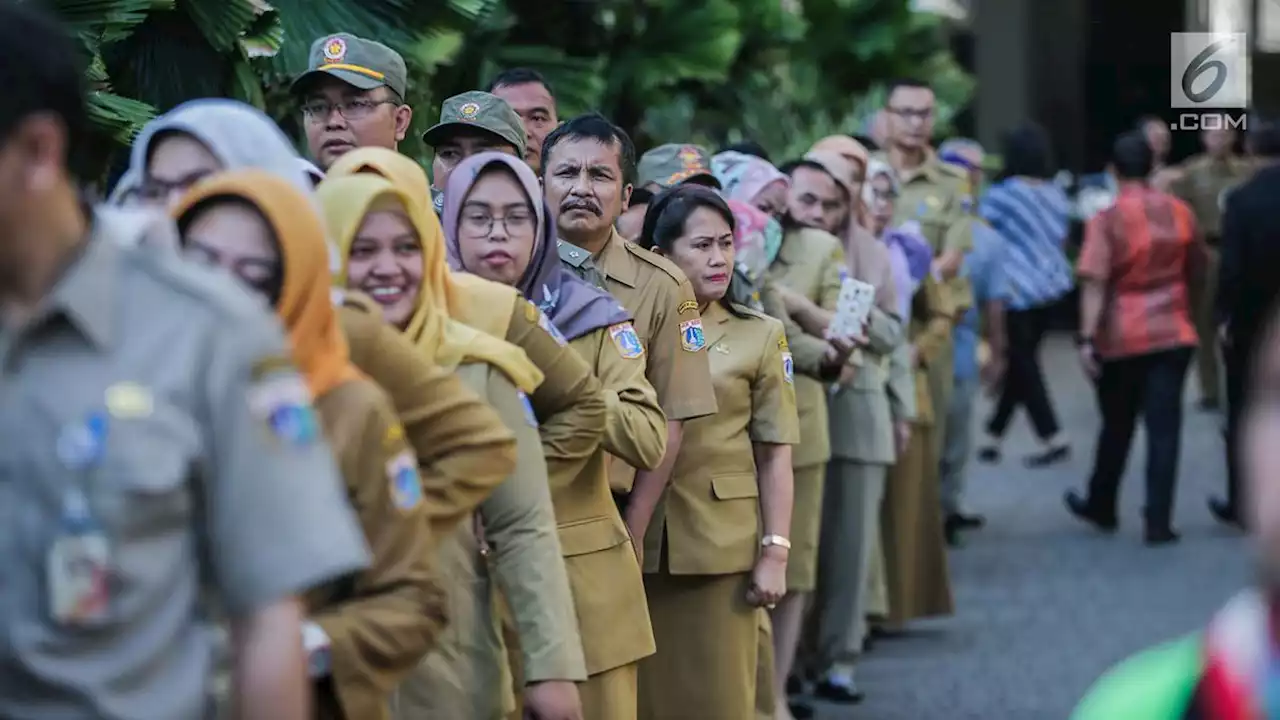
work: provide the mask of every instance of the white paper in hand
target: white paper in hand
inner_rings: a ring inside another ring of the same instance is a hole
[[[863,329],[874,303],[875,287],[868,283],[852,278],[845,278],[842,283],[835,314],[826,334],[828,338],[862,338]]]

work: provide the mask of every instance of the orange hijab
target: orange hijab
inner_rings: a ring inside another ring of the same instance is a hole
[[[322,222],[312,201],[287,180],[262,170],[249,168],[220,173],[196,185],[171,213],[182,228],[208,203],[234,198],[249,203],[265,218],[273,233],[280,253],[283,282],[276,310],[287,331],[294,359],[314,398],[319,398],[338,386],[362,376],[350,360],[348,346],[340,328],[330,294],[329,250]]]
[[[498,338],[506,337],[512,308],[519,297],[519,290],[467,273],[449,271],[447,265],[441,264],[440,276],[428,279],[432,286],[441,288],[448,315],[454,319]],[[380,175],[385,178],[415,205],[423,222],[434,228],[429,234],[440,243],[441,251],[444,252],[444,236],[431,199],[430,183],[425,172],[417,162],[396,151],[379,147],[362,147],[344,154],[329,169],[326,178],[338,178],[364,172]]]

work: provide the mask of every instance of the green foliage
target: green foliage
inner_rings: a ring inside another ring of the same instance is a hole
[[[110,144],[126,144],[151,115],[195,97],[232,96],[265,109],[297,136],[298,114],[287,83],[305,68],[312,41],[340,30],[387,43],[405,55],[411,81],[408,101],[415,109],[414,127],[402,150],[425,161],[430,156],[417,137],[437,116],[442,99],[483,85],[503,67],[528,66],[543,72],[554,87],[562,117],[597,109],[631,132],[641,150],[662,142],[691,141],[714,146],[744,138],[754,139],[779,157],[797,154],[823,134],[857,131],[883,99],[883,81],[902,74],[922,77],[938,87],[941,127],[969,100],[973,84],[947,52],[946,30],[935,17],[910,12],[908,0],[697,0],[439,0],[100,0],[50,0],[81,40],[89,63],[93,120]]]

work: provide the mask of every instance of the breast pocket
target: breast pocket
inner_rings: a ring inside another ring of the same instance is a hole
[[[178,581],[188,574],[194,578],[198,564],[195,542],[197,531],[196,497],[191,482],[199,447],[199,436],[193,418],[175,408],[157,407],[148,417],[110,420],[107,438],[107,452],[100,466],[89,473],[89,494],[110,546],[114,608],[118,616],[126,618],[150,611],[159,602],[181,588]]]

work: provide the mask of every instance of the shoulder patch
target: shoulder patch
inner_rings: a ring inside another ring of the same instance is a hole
[[[623,243],[624,247],[634,256],[640,260],[660,270],[678,284],[689,282],[685,276],[674,263],[653,252],[628,241]]]
[[[789,346],[786,339],[785,335],[778,338],[777,345],[778,349],[785,352],[789,351]]]
[[[320,435],[319,422],[313,408],[310,392],[300,375],[280,358],[265,358],[254,365],[246,397],[251,414],[264,425],[270,436],[280,443],[296,447],[310,446],[318,440]]]
[[[540,313],[537,307],[532,302],[525,300],[524,314],[527,321],[531,323],[535,323],[539,321]]]
[[[791,353],[784,351],[781,355],[782,369],[785,382],[792,385],[794,381],[794,368],[793,357]]]
[[[539,428],[539,423],[535,411],[526,393],[522,391],[517,390],[517,395],[521,403],[525,416],[526,423],[533,428]]]
[[[678,314],[683,314],[690,311],[696,311],[698,307],[696,301],[688,300],[680,303],[678,307]]]
[[[388,460],[386,464],[386,473],[390,486],[393,503],[399,510],[407,512],[415,509],[423,502],[424,494],[413,453],[406,448]]]
[[[631,322],[624,322],[609,327],[609,334],[615,347],[624,359],[635,359],[641,357],[644,353],[644,348]]]
[[[684,322],[680,324],[681,341],[683,349],[689,352],[696,352],[702,350],[705,346],[705,337],[701,319],[696,318]]]
[[[383,443],[384,447],[389,449],[404,441],[405,436],[403,428],[399,423],[393,423],[388,426],[383,439]]]

